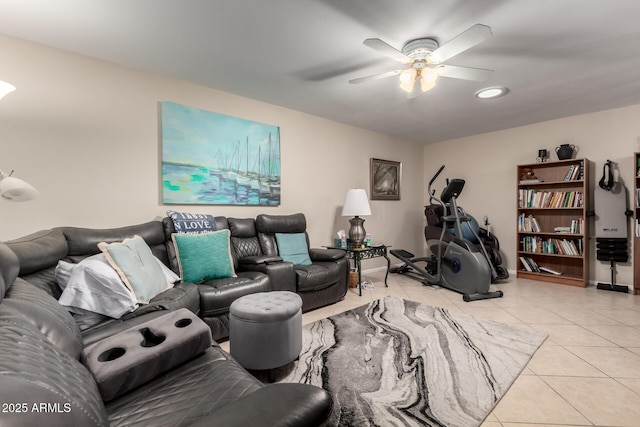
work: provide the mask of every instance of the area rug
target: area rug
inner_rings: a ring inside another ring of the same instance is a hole
[[[477,319],[467,315],[391,296],[352,310],[303,326],[303,352],[297,361],[276,371],[276,381],[313,384],[331,392],[334,403],[334,409],[329,426],[479,426],[520,373],[547,335],[505,324]]]

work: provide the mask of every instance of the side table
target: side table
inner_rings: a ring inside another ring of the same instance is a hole
[[[387,262],[387,267],[384,281],[385,287],[388,287],[387,280],[391,263],[388,254],[388,248],[392,246],[380,245],[376,245],[374,246],[369,246],[362,248],[346,248],[331,246],[327,248],[332,249],[340,249],[345,251],[347,259],[353,259],[358,273],[358,286],[359,296],[362,295],[361,263],[362,259],[369,259],[379,257],[384,257]]]

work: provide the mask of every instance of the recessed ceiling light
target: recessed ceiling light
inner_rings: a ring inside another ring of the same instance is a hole
[[[497,87],[490,87],[482,89],[475,93],[475,97],[482,99],[491,99],[499,97],[506,95],[510,90],[505,87],[501,87],[495,86]]]

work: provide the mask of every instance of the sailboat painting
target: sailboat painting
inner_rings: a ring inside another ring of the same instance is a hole
[[[162,159],[162,200],[164,204],[252,205],[273,206],[280,205],[280,142],[279,127],[162,101],[161,105]]]

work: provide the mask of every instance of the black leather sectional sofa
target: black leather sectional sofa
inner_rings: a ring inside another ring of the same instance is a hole
[[[201,318],[210,329],[213,340],[228,336],[228,310],[231,302],[243,295],[274,290],[290,290],[301,294],[304,311],[334,303],[344,297],[347,289],[348,263],[342,251],[310,249],[311,265],[296,266],[280,259],[274,233],[305,233],[306,221],[303,214],[281,216],[265,215],[252,219],[215,218],[217,228],[231,230],[231,251],[237,277],[208,280],[197,284],[180,282],[119,319],[108,319],[82,331],[67,310],[57,302],[62,292],[56,281],[55,270],[59,260],[75,263],[100,252],[97,243],[120,241],[134,235],[142,237],[157,258],[178,274],[179,270],[171,234],[175,232],[171,219],[112,229],[98,229],[59,227],[0,244],[0,401],[8,407],[0,415],[0,425],[209,425],[232,426],[240,425],[301,426],[319,425],[330,415],[331,397],[320,388],[297,384],[264,385],[251,376],[214,342],[187,361],[171,367],[151,365],[136,368],[133,374],[146,376],[149,380],[139,387],[114,394],[105,402],[95,378],[86,366],[86,349],[109,340],[116,340],[133,328],[164,319],[166,314],[185,309]]]

